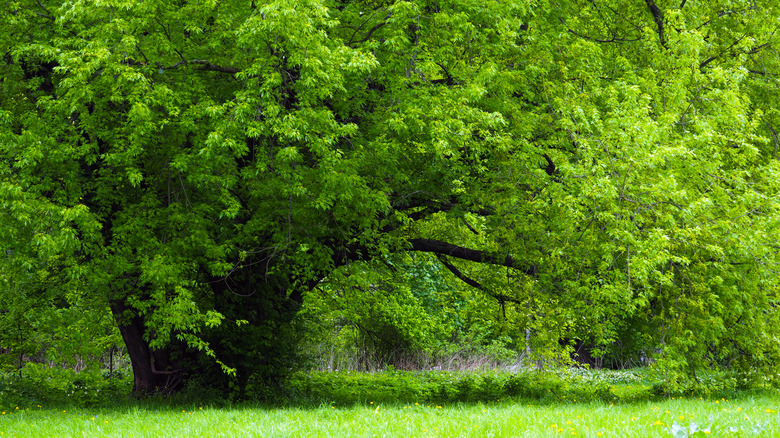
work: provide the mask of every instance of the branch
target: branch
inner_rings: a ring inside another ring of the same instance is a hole
[[[437,254],[437,257],[442,264],[454,275],[459,279],[469,285],[493,297],[502,303],[505,302],[511,302],[522,305],[523,303],[517,299],[503,294],[492,292],[480,283],[465,275],[455,266],[447,261],[445,255]]]
[[[542,154],[545,159],[548,165],[543,168],[548,175],[554,177],[560,173],[552,160],[548,154],[544,153],[545,154]]]
[[[357,33],[362,27],[362,25],[357,29],[355,31],[350,39],[351,40],[345,44],[348,45],[358,44],[367,41],[372,35],[375,31],[387,24],[387,20],[393,15],[390,13],[388,13],[383,20],[371,28],[364,37],[359,40],[355,41],[353,40]]]
[[[187,60],[177,51],[182,58],[180,61],[167,67],[164,67],[158,63],[158,67],[163,70],[172,70],[177,68],[183,65],[194,64],[201,66],[197,69],[203,70],[220,72],[233,74],[238,73],[242,70],[232,67],[217,66],[206,60]]]
[[[36,14],[40,16],[48,19],[52,21],[55,21],[54,16],[54,14],[42,4],[40,0],[36,0],[36,2],[40,8],[44,10],[46,14],[38,13]]]
[[[478,235],[479,235],[479,232],[471,226],[465,218],[466,217],[462,218],[461,219],[461,220],[464,224],[473,234]]]
[[[559,18],[559,21],[566,27],[568,32],[578,37],[600,43],[626,42],[633,42],[641,40],[641,36],[637,38],[622,38],[612,35],[612,38],[608,39],[604,39],[592,37],[584,34],[579,33],[575,31],[567,26],[565,21],[563,18]]]
[[[653,17],[658,29],[659,41],[662,46],[666,48],[666,41],[664,33],[664,19],[663,14],[661,10],[656,4],[654,0],[645,0],[648,7]]]
[[[429,252],[453,257],[468,261],[498,265],[509,267],[523,272],[528,275],[534,275],[538,272],[536,265],[524,266],[517,260],[510,256],[502,256],[495,253],[472,249],[459,246],[438,240],[428,239],[410,239],[411,251]]]
[[[747,72],[754,74],[765,76],[767,75],[770,76],[780,76],[780,73],[773,73],[764,71],[752,70],[747,70]]]
[[[575,32],[575,31],[567,27],[567,31],[578,37],[600,43],[626,42],[632,42],[639,41],[642,39],[641,37],[637,38],[623,38],[613,37],[610,39],[599,39]]]
[[[719,53],[710,57],[706,60],[700,63],[699,68],[702,69],[708,65],[711,62],[717,59],[734,47],[748,35],[746,33],[740,37],[736,40],[730,45]],[[760,49],[761,45],[756,49]]]
[[[218,66],[213,64],[208,61],[204,60],[192,60],[187,62],[191,63],[201,65],[200,69],[204,70],[221,72],[234,74],[239,72],[242,70],[232,67],[228,67]]]
[[[151,369],[153,374],[158,375],[170,375],[178,373],[182,371],[181,369],[174,370],[170,371],[157,370],[155,367],[155,362],[154,358],[150,356],[150,363]]]
[[[434,212],[446,212],[451,210],[457,206],[461,206],[467,211],[479,216],[490,216],[496,213],[495,209],[490,206],[464,206],[455,195],[448,199],[438,198],[436,195],[420,191],[416,191],[402,196],[396,193],[391,194],[391,205],[399,210],[405,210],[423,207],[429,208]]]

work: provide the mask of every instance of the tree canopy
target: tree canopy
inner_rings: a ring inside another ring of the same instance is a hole
[[[776,372],[780,357],[777,311],[778,159],[778,5],[772,1],[501,1],[467,0],[353,1],[19,0],[0,10],[0,204],[4,318],[44,302],[112,310],[132,359],[137,393],[155,391],[191,370],[237,378],[240,385],[273,378],[291,354],[292,320],[304,295],[339,267],[407,252],[432,252],[445,269],[481,293],[524,310],[523,328],[551,339],[578,338],[606,347],[619,338],[639,342],[680,385],[704,369],[723,368],[747,378],[753,370]]]

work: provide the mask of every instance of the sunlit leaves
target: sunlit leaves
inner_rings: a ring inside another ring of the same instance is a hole
[[[742,352],[771,348],[768,339],[743,333],[770,333],[778,323],[771,308],[778,224],[777,113],[775,5],[691,3],[663,10],[662,28],[643,2],[619,2],[610,9],[598,4],[453,1],[441,2],[399,1],[382,4],[359,1],[182,2],[149,1],[23,2],[3,13],[0,97],[0,193],[3,248],[14,252],[7,266],[73,282],[94,277],[92,291],[100,300],[122,300],[147,321],[150,340],[156,348],[177,340],[213,355],[202,335],[225,329],[220,317],[260,324],[270,315],[245,315],[239,302],[258,291],[286,299],[326,278],[335,267],[407,249],[410,237],[436,238],[509,256],[529,268],[525,273],[453,262],[483,285],[482,292],[499,291],[514,299],[512,323],[552,346],[561,337],[579,337],[606,346],[628,333],[650,353],[666,354],[674,364],[745,359]],[[425,323],[413,292],[398,282],[396,300],[374,303],[410,338],[427,336],[412,320]],[[244,281],[242,293],[214,285]]]

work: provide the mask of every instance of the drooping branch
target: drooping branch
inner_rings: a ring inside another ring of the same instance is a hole
[[[523,303],[519,300],[510,296],[492,291],[487,288],[480,283],[464,274],[455,266],[447,260],[445,255],[441,254],[437,254],[437,257],[442,264],[454,275],[459,279],[469,285],[491,296],[499,301],[500,303],[511,302],[522,305]]]
[[[538,268],[534,265],[523,265],[517,260],[510,255],[503,256],[495,253],[468,248],[437,240],[419,238],[419,239],[409,239],[412,251],[429,252],[448,256],[474,262],[491,264],[509,267],[517,270],[523,272],[528,275],[535,275]]]

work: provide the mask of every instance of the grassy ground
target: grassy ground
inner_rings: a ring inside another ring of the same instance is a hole
[[[763,394],[734,400],[697,398],[613,404],[601,402],[581,403],[564,400],[544,403],[518,400],[505,400],[486,403],[457,403],[444,405],[364,403],[342,406],[267,408],[248,406],[225,408],[202,406],[176,408],[157,403],[127,404],[92,409],[25,406],[0,413],[0,437],[337,437],[531,437],[584,436],[588,437],[687,436],[780,436],[780,397]]]

